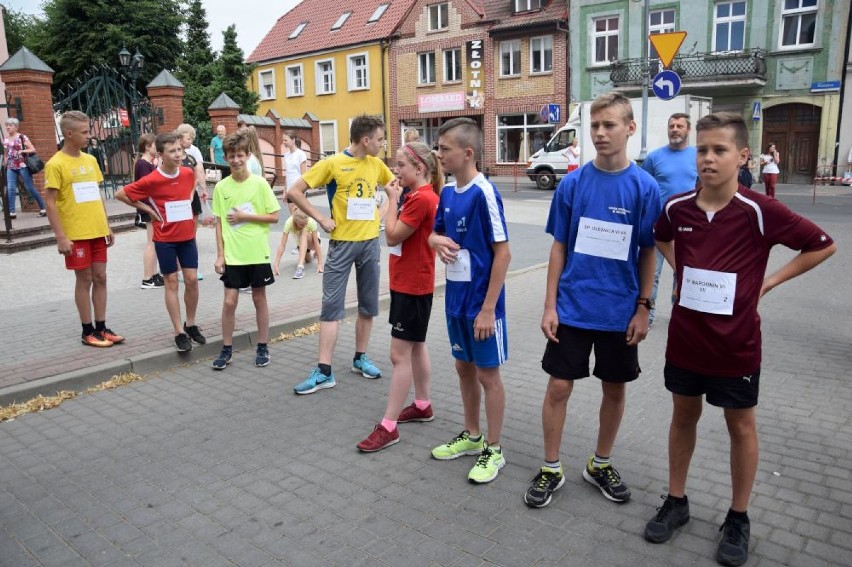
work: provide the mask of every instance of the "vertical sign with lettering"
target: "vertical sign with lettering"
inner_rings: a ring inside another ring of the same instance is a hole
[[[475,109],[483,108],[485,99],[484,86],[484,71],[483,67],[484,57],[484,40],[471,40],[466,43],[467,75],[466,80],[468,89],[467,96],[467,101],[470,108]]]

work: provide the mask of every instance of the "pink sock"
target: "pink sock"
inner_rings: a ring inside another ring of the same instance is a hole
[[[397,428],[397,422],[398,421],[385,419],[383,418],[381,422],[382,427],[384,427],[387,431],[392,432]]]
[[[415,406],[420,410],[424,410],[430,407],[431,404],[429,400],[423,400],[415,399],[414,402]]]

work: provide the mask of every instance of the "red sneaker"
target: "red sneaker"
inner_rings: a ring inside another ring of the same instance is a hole
[[[363,452],[375,452],[399,442],[399,437],[398,428],[391,432],[384,428],[381,424],[377,424],[371,434],[357,445],[358,449]]]
[[[85,345],[102,348],[110,347],[113,346],[113,342],[105,339],[96,333],[91,334],[82,336],[82,343]]]
[[[432,421],[434,417],[431,405],[423,410],[419,409],[413,402],[412,404],[404,408],[400,413],[398,417],[398,423],[419,422],[427,422]]]
[[[125,337],[118,334],[107,328],[101,331],[96,331],[96,334],[100,334],[102,338],[113,343],[114,344],[118,344],[125,341]]]

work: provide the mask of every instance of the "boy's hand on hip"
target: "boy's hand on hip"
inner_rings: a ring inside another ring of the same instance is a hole
[[[494,309],[488,309],[482,308],[474,320],[474,338],[478,341],[483,341],[492,337],[495,333],[496,322]]]

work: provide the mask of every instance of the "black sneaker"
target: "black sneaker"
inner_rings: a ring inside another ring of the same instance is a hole
[[[561,468],[557,470],[546,467],[542,467],[537,475],[532,481],[530,486],[524,496],[524,502],[531,507],[543,507],[548,505],[552,498],[552,494],[564,485],[565,479]]]
[[[192,343],[189,336],[185,333],[181,333],[176,335],[174,339],[178,352],[186,352],[192,350]]]
[[[151,277],[157,282],[157,287],[160,287],[164,286],[164,277],[159,273],[158,273]]]
[[[185,322],[183,327],[185,332],[191,339],[191,340],[200,345],[206,344],[206,338],[202,335],[198,326],[197,325],[191,326],[187,326]]]
[[[743,519],[731,517],[730,511],[719,531],[723,534],[716,553],[716,561],[722,565],[735,567],[743,565],[748,559],[748,551],[750,532],[750,523],[747,517]]]
[[[269,364],[271,359],[268,347],[266,346],[257,346],[255,365],[257,367],[264,367]]]
[[[657,515],[646,524],[644,534],[644,538],[648,541],[654,543],[662,543],[668,541],[672,536],[675,529],[686,524],[690,520],[688,500],[685,495],[681,502],[677,502],[669,496],[662,496],[664,502],[662,506],[657,509]]]
[[[134,219],[134,225],[139,228],[144,229],[148,228],[146,222],[142,220],[141,214],[137,213]]]
[[[231,360],[232,356],[232,349],[230,348],[225,349],[223,348],[217,358],[213,362],[211,367],[215,370],[224,370]]]
[[[141,289],[158,289],[164,287],[164,282],[159,281],[154,275],[150,278],[142,281],[141,285]]]
[[[588,482],[598,488],[606,498],[613,502],[622,503],[626,502],[630,499],[631,493],[629,489],[621,480],[620,474],[610,465],[598,468],[592,465],[593,458],[590,458],[586,466],[583,471],[583,478]]]

